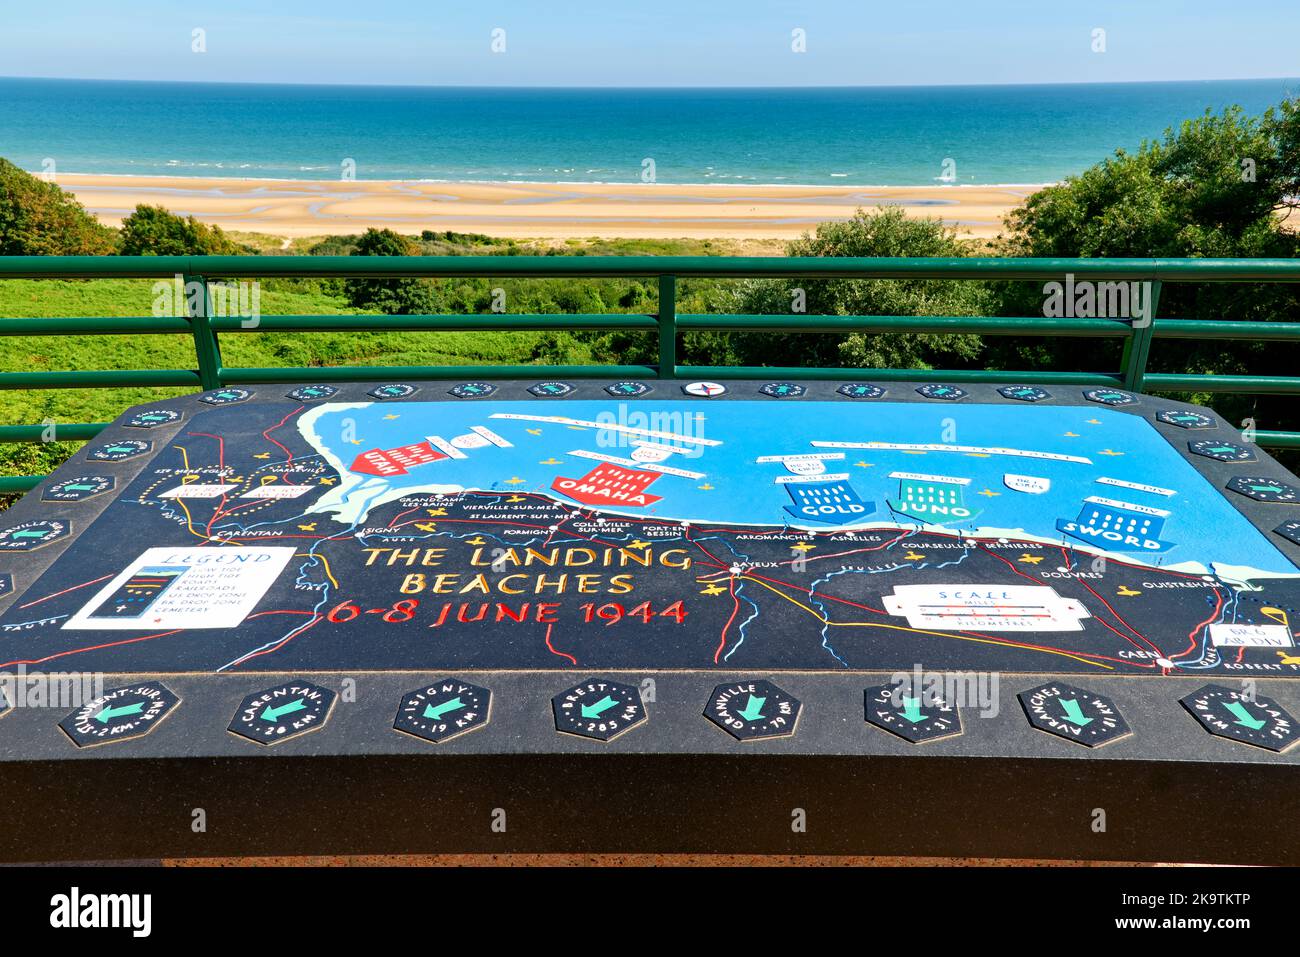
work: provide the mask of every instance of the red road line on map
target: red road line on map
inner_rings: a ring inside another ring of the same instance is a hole
[[[286,452],[287,457],[285,461],[287,465],[293,461],[293,453],[286,447],[269,435],[270,432],[284,425],[289,418],[301,411],[305,408],[305,404],[299,406],[299,408],[289,413],[275,425],[262,432],[262,436]]]
[[[0,663],[0,669],[21,665],[38,665],[59,658],[85,652],[105,649],[144,641],[180,633],[184,629],[177,629],[171,631],[92,646],[83,647],[53,654],[43,658],[32,660],[18,660]]]
[[[1097,593],[1081,579],[1075,579],[1103,603],[1119,621],[1125,625],[1131,632],[1158,654],[1162,654],[1158,648],[1133,628]],[[1044,587],[1045,583],[1026,574],[1015,568],[1014,564],[1004,557],[996,554],[981,544],[979,549],[986,554],[1002,562],[1016,574],[1025,579],[1032,582],[1038,587]],[[1102,618],[1094,616],[1095,620],[1112,632],[1118,637],[1142,651],[1147,651],[1132,637],[1122,633]],[[1069,563],[1069,556],[1062,547],[1063,559]]]
[[[1059,647],[1029,644],[995,636],[966,630],[954,630],[952,637],[958,638],[963,635],[987,640],[1008,646],[1045,652],[1062,653],[1079,657],[1121,663],[1138,667],[1153,667],[1152,665],[1135,662],[1125,659]],[[882,610],[818,591],[817,597],[833,601],[885,615],[889,614]],[[791,588],[806,595],[812,600],[812,592],[798,585],[749,573],[745,575]],[[843,624],[832,623],[827,619],[822,619],[831,624]]]
[[[112,574],[108,574],[99,578],[79,584],[18,606],[19,609],[24,609],[78,589],[101,582],[112,577]]]
[[[551,639],[553,623],[548,623],[545,638],[545,644],[549,651],[554,655],[566,658],[574,665],[578,664],[577,659],[573,656],[565,652],[559,651],[553,646]]]
[[[212,438],[218,442],[218,468],[224,471],[224,438],[210,433],[187,432],[186,435],[200,436]],[[205,536],[210,542],[212,525],[220,514],[227,500],[227,495],[223,493],[220,500],[215,509],[205,528]]]
[[[1189,641],[1189,645],[1187,649],[1174,656],[1174,658],[1184,657],[1196,649],[1196,637],[1201,630],[1218,618],[1221,613],[1223,605],[1223,595],[1216,586],[1215,590],[1216,600],[1216,606],[1214,611],[1211,616],[1197,625],[1188,635]]]

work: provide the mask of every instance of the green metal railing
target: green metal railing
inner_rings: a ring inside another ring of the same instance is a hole
[[[473,375],[488,378],[535,376],[539,366],[255,368],[225,366],[221,358],[220,335],[252,332],[560,330],[641,329],[658,333],[656,365],[544,366],[547,375],[569,377],[748,378],[762,375],[822,379],[861,375],[884,381],[917,378],[918,370],[779,367],[713,367],[678,364],[678,334],[688,331],[963,333],[996,336],[1116,338],[1124,341],[1119,370],[1104,372],[926,370],[925,376],[956,382],[1016,381],[1035,384],[1116,385],[1138,391],[1300,394],[1300,377],[1166,374],[1146,371],[1154,339],[1180,339],[1300,342],[1300,323],[1248,322],[1154,318],[1163,283],[1300,282],[1300,260],[923,258],[913,259],[721,257],[352,257],[348,256],[106,257],[0,257],[0,278],[40,279],[171,278],[197,283],[208,294],[197,315],[169,317],[0,318],[0,336],[189,334],[194,342],[195,369],[0,372],[0,389],[139,387],[186,387],[203,390],[229,385],[307,380],[333,382],[396,378],[433,379]],[[731,278],[1009,280],[1063,281],[1067,275],[1098,282],[1151,282],[1150,320],[1025,317],[752,315],[678,314],[676,306],[679,277]],[[254,325],[238,317],[212,316],[210,280],[277,278],[640,278],[658,281],[659,309],[653,314],[326,315],[262,316]],[[41,441],[49,436],[42,426],[0,426],[0,442]],[[1273,448],[1300,448],[1300,432],[1256,432],[1256,443]],[[56,426],[57,439],[87,439],[104,427],[104,422]],[[0,477],[0,493],[32,488],[43,476]]]

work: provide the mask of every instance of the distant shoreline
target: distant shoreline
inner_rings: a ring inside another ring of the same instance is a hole
[[[829,184],[782,182],[778,183],[718,182],[663,182],[645,183],[638,180],[554,180],[439,178],[426,177],[381,179],[369,178],[345,181],[334,178],[279,177],[182,173],[106,173],[68,170],[58,172],[56,179],[67,177],[139,180],[158,180],[163,179],[244,182],[316,184],[336,182],[434,184],[486,186],[613,186],[704,188],[823,189],[888,190],[911,189],[1024,189],[1035,191],[1058,183],[1051,182],[957,183],[936,182],[909,184],[886,184],[836,183]],[[42,170],[28,168],[30,175],[41,176]]]
[[[358,233],[371,226],[410,233],[427,230],[477,233],[510,238],[665,238],[792,239],[826,221],[849,219],[858,208],[897,207],[909,215],[937,217],[968,238],[989,238],[1001,231],[1003,217],[1044,184],[883,186],[841,184],[657,183],[400,180],[333,180],[215,176],[58,173],[53,179],[103,221],[115,225],[139,204],[156,205],[235,231],[294,237]]]

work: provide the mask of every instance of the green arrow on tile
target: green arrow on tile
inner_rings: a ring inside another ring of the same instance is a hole
[[[96,486],[81,484],[72,484],[64,487],[67,490],[88,491],[93,490]]]
[[[589,719],[598,717],[603,713],[617,704],[617,701],[608,695],[605,695],[601,700],[592,705],[582,705],[581,710],[582,716]]]
[[[1269,484],[1262,485],[1252,484],[1248,487],[1253,491],[1262,492],[1267,492],[1280,493],[1284,490],[1280,486]]]
[[[132,704],[115,708],[111,707],[106,707],[93,717],[104,725],[114,718],[130,714],[136,714],[140,713],[144,705],[144,701],[139,701]]]
[[[302,698],[300,698],[274,709],[268,705],[260,715],[261,719],[270,722],[276,722],[281,716],[302,710],[305,710],[306,706]]]
[[[1256,730],[1262,728],[1266,724],[1265,720],[1254,717],[1247,707],[1239,701],[1225,703],[1226,708],[1234,715],[1236,724]]]
[[[924,720],[924,715],[920,705],[920,698],[910,697],[905,697],[902,699],[903,707],[902,716],[908,721],[914,724]]]
[[[20,538],[41,537],[45,535],[46,531],[26,529],[12,533],[14,538]]]
[[[758,697],[751,694],[748,699],[746,706],[743,710],[738,710],[737,712],[745,721],[755,721],[762,717],[762,709],[766,701],[766,697]]]
[[[438,706],[428,705],[424,712],[424,718],[439,720],[444,714],[463,708],[464,704],[458,696]]]
[[[1076,699],[1060,699],[1064,711],[1067,719],[1072,723],[1081,726],[1085,726],[1092,722],[1093,718],[1084,716],[1080,704]]]

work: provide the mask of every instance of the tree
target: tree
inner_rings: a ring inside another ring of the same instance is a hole
[[[384,279],[349,278],[344,282],[344,292],[349,304],[357,308],[371,309],[387,314],[430,314],[440,312],[441,299],[437,286],[429,280],[408,278]],[[357,242],[350,254],[365,256],[405,256],[416,255],[420,252],[413,242],[391,230],[370,228]]]
[[[230,239],[219,226],[202,224],[193,217],[181,217],[160,206],[138,205],[133,213],[122,221],[120,251],[123,255],[165,256],[170,255],[239,255],[248,251]]]
[[[1080,174],[1034,194],[1007,218],[1008,234],[996,245],[1001,255],[1047,257],[1191,257],[1290,258],[1300,254],[1300,238],[1277,214],[1295,209],[1300,182],[1300,100],[1291,99],[1255,118],[1235,107],[1189,120],[1133,153],[1123,151]],[[1300,297],[1294,284],[1200,284],[1166,283],[1162,289],[1158,317],[1300,322]],[[1182,340],[1158,343],[1152,355],[1152,370],[1213,374],[1295,375],[1293,357],[1277,344]],[[1006,340],[991,344],[988,357],[994,366],[1021,368],[1064,362],[1078,369],[1115,369],[1118,354],[1090,339],[1029,344]],[[1227,396],[1214,400],[1220,412],[1231,419],[1254,418],[1260,429],[1300,426],[1294,398]],[[1043,290],[1034,284],[1002,284],[998,291],[1001,315],[1042,315]],[[1187,396],[1205,402],[1208,396]]]
[[[838,315],[969,316],[986,314],[992,303],[987,286],[979,282],[943,280],[794,279],[777,281],[761,280],[742,283],[734,312],[792,315],[799,309],[810,315]],[[854,333],[845,335],[764,333],[737,335],[687,335],[687,352],[725,351],[725,356],[712,358],[739,364],[774,364],[804,366],[852,365],[861,367],[926,368],[937,362],[946,365],[971,363],[980,354],[980,337],[960,334]],[[819,224],[816,231],[786,245],[789,256],[896,257],[960,257],[968,254],[968,247],[938,219],[909,217],[895,207],[859,211],[849,220]]]
[[[116,235],[112,229],[100,223],[77,201],[54,183],[43,181],[0,157],[0,255],[95,255],[112,253],[116,245]]]

